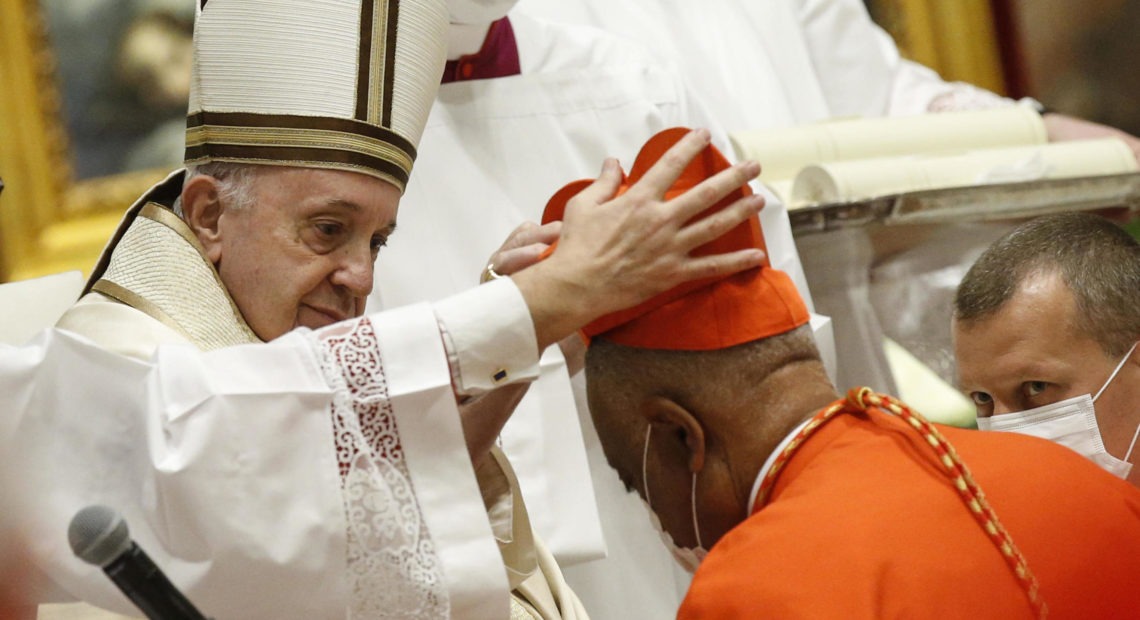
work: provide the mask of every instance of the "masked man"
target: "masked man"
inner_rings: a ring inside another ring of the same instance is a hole
[[[1140,486],[1140,473],[1134,472],[1132,455],[1140,429],[1140,354],[1136,350],[1140,331],[1140,243],[1107,219],[1092,214],[1068,213],[1043,217],[1020,225],[992,245],[971,268],[957,289],[953,322],[954,341],[961,389],[972,398],[977,408],[979,429],[1021,432],[1051,440],[1076,450],[1114,475]]]
[[[539,352],[600,313],[631,305],[681,281],[748,268],[761,260],[756,250],[690,258],[689,251],[758,211],[760,200],[744,200],[715,221],[686,224],[697,213],[758,173],[758,165],[744,163],[685,197],[662,197],[683,166],[710,141],[707,131],[692,132],[641,185],[612,200],[622,175],[608,160],[596,186],[576,202],[559,255],[512,276],[437,302],[362,317],[377,253],[394,229],[396,209],[444,63],[445,8],[438,2],[209,0],[198,15],[186,155],[188,167],[154,188],[130,209],[91,278],[88,295],[28,346],[0,348],[0,401],[31,487],[40,490],[32,509],[34,555],[49,577],[71,595],[123,612],[131,608],[99,571],[72,558],[65,539],[69,519],[88,503],[108,504],[122,513],[139,543],[206,614],[239,618],[507,617],[522,610],[506,595],[518,576],[506,572],[486,511],[510,511],[513,503],[485,505],[471,463],[485,468],[487,451],[510,411],[495,388],[537,376]]]
[[[1140,493],[1070,451],[1038,439],[1009,434],[989,434],[934,425],[889,396],[858,388],[839,400],[806,329],[807,311],[786,274],[764,266],[732,276],[683,285],[629,310],[605,316],[584,328],[591,340],[586,363],[590,407],[607,457],[625,483],[645,500],[678,558],[697,571],[678,618],[839,618],[926,617],[996,618],[1061,617],[1126,618],[1140,608],[1140,594],[1130,583],[1140,565]],[[754,219],[694,253],[764,245],[761,230]],[[682,174],[672,191],[677,193],[724,168],[726,162],[710,149]],[[661,134],[643,149],[631,177],[649,166],[678,135]],[[552,220],[584,183],[556,193],[546,211]]]

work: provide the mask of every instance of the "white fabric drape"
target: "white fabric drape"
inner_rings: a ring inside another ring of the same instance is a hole
[[[558,0],[520,0],[518,11],[561,22],[592,25],[639,43],[678,68],[719,123],[729,131],[783,127],[837,117],[900,115],[952,109],[971,109],[1011,103],[968,84],[945,82],[929,69],[901,58],[893,39],[870,19],[862,0],[710,0],[699,2],[680,0],[586,0],[571,3]]]
[[[513,13],[511,19],[518,46],[522,75],[444,84],[425,129],[414,174],[401,203],[399,229],[381,255],[371,307],[388,307],[449,295],[476,282],[487,258],[520,222],[538,220],[549,197],[568,181],[596,176],[605,156],[619,157],[627,171],[644,141],[662,129],[678,125],[710,127],[721,150],[732,157],[725,134],[686,87],[679,75],[638,47],[590,28],[545,22]],[[553,347],[542,355],[542,373],[502,433],[502,445],[516,470],[535,529],[566,570],[567,580],[594,616],[651,619],[674,615],[688,578],[678,574],[638,502],[632,501],[601,455],[584,400],[577,407],[562,355]],[[792,275],[806,295],[806,286],[783,206],[773,199],[761,215],[772,263]],[[570,566],[606,554],[607,560]]]
[[[896,116],[1013,105],[1012,101],[965,83],[944,81],[932,70],[901,58],[893,39],[870,19],[862,0],[582,0],[573,3],[556,0],[520,0],[517,11],[561,22],[595,26],[645,46],[660,59],[676,67],[717,122],[730,132],[791,127],[835,118]],[[880,347],[884,336],[865,295],[818,285],[821,280],[834,280],[835,265],[805,248],[802,260],[816,285],[820,311],[856,329],[835,329],[841,340],[838,344],[816,332],[823,356],[837,360],[829,374],[841,385],[868,385],[892,393],[894,384]],[[812,239],[802,238],[810,243],[829,244],[828,238]]]
[[[14,447],[23,474],[33,489],[34,557],[45,573],[70,595],[125,614],[134,610],[101,572],[73,557],[66,541],[67,523],[79,509],[95,502],[112,506],[126,518],[134,538],[205,613],[219,617],[262,618],[386,618],[507,617],[507,580],[474,477],[461,429],[440,324],[473,349],[459,356],[475,374],[460,381],[477,389],[491,385],[484,366],[503,367],[521,381],[537,373],[537,349],[525,304],[514,285],[505,280],[444,301],[385,312],[311,332],[298,330],[270,343],[235,346],[204,353],[189,344],[170,344],[177,334],[141,312],[114,302],[88,299],[67,324],[101,326],[92,332],[102,343],[63,329],[48,329],[24,347],[0,346],[0,410],[5,411],[4,440]],[[459,309],[484,319],[474,335],[463,321],[444,322]],[[117,349],[153,353],[147,360],[122,354]]]

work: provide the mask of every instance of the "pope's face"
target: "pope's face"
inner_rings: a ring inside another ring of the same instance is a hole
[[[318,328],[363,314],[367,297],[372,288],[374,264],[379,250],[393,230],[400,193],[393,185],[363,174],[333,170],[270,168],[254,176],[253,206],[242,209],[224,208],[217,225],[217,243],[209,250],[221,278],[251,329],[264,340],[271,340],[297,327]]]
[[[971,322],[953,322],[954,342],[961,388],[975,403],[980,418],[1034,408],[1085,394],[1095,395],[1108,378],[1118,361],[1109,357],[1097,342],[1079,330],[1076,303],[1072,292],[1059,275],[1047,274],[1030,277],[996,314]],[[1115,407],[1116,396],[1128,393],[1114,384],[1124,378],[1119,377],[1097,402],[1098,415]]]

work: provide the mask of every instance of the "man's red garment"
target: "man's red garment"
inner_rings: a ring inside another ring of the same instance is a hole
[[[806,439],[779,474],[767,502],[717,543],[697,572],[677,618],[752,618],[970,618],[1034,618],[1025,590],[1004,557],[973,516],[922,435],[900,419],[872,406],[866,413],[839,413]],[[1140,618],[1140,491],[1106,473],[1079,454],[1041,439],[1009,433],[987,433],[937,426],[965,464],[1034,575],[1050,618]]]

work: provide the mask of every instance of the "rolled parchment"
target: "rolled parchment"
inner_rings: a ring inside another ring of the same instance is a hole
[[[1138,166],[1134,154],[1124,142],[1115,138],[959,152],[955,154],[920,155],[866,159],[806,166],[795,178],[789,202],[791,206],[852,201],[904,192],[999,183],[1118,174],[1137,171]]]
[[[739,159],[754,159],[763,165],[760,180],[770,185],[792,178],[806,165],[866,158],[1046,143],[1047,138],[1044,125],[1038,112],[1022,105],[989,110],[939,113],[908,117],[836,120],[788,128],[745,131],[732,134],[730,139]]]

